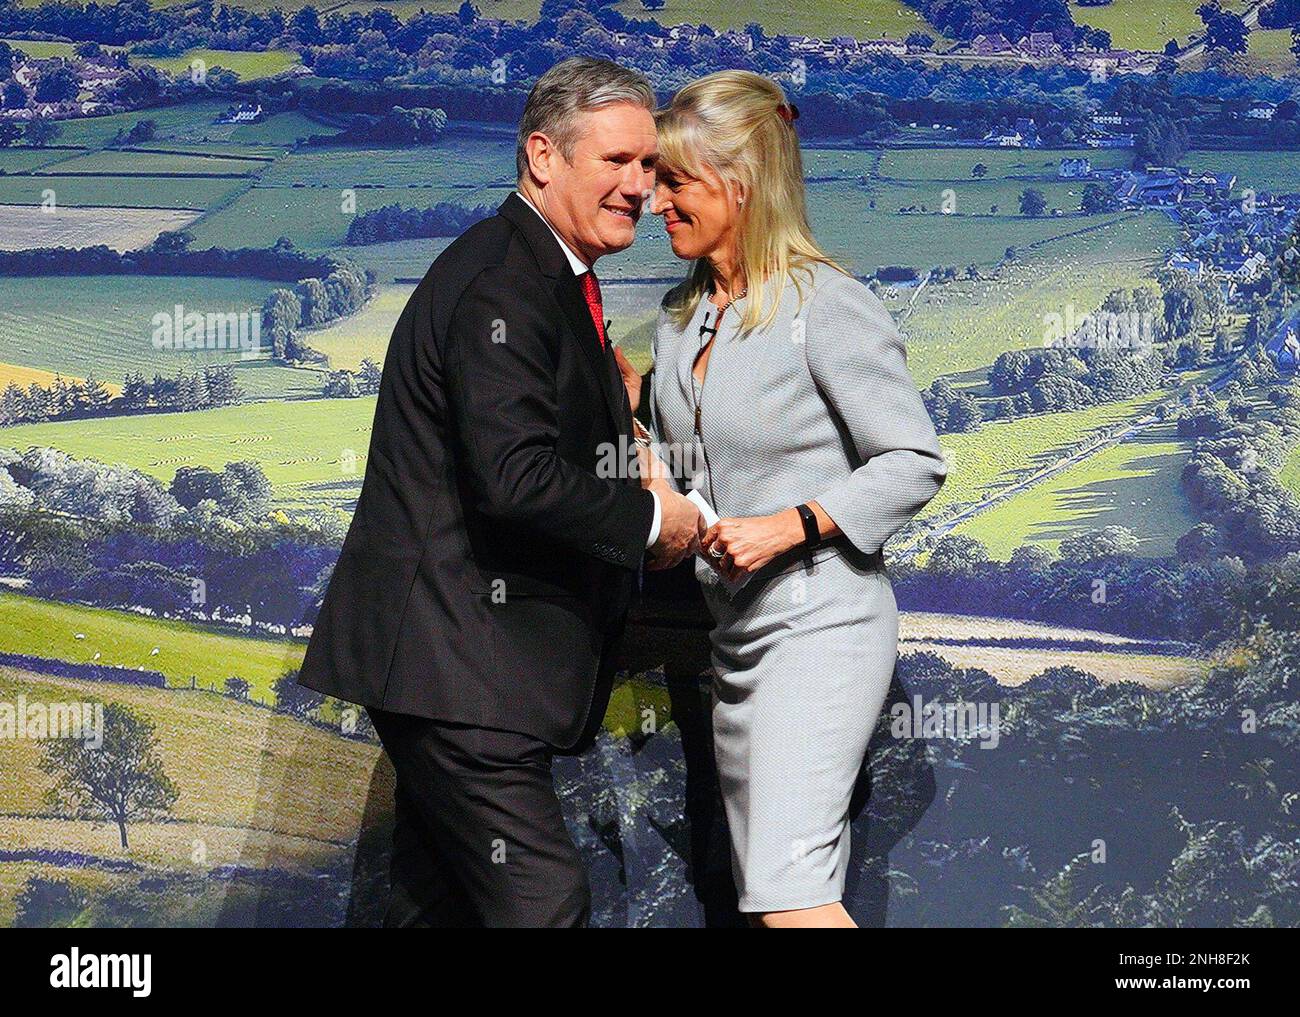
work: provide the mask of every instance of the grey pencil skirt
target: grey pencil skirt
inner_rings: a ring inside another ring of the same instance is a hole
[[[892,586],[882,568],[866,568],[838,553],[806,566],[770,577],[756,576],[738,594],[728,595],[704,561],[697,560],[696,572],[716,623],[710,635],[713,667],[712,724],[719,779],[731,837],[733,869],[741,912],[792,910],[836,902],[842,898],[849,859],[850,838],[848,812],[852,791],[891,681],[897,653],[898,615]]]

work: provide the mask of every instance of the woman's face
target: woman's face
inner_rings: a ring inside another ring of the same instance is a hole
[[[656,168],[656,181],[650,209],[654,214],[662,216],[674,254],[681,259],[688,260],[732,252],[738,217],[738,193],[729,193],[723,180],[715,171],[705,166],[705,177],[689,177],[661,165]]]

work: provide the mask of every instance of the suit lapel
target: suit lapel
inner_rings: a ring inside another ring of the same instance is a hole
[[[568,320],[582,355],[590,367],[601,391],[611,422],[619,432],[626,433],[630,428],[630,422],[625,422],[623,406],[628,401],[611,350],[603,349],[583,293],[564,252],[544,220],[515,191],[498,207],[498,213],[509,219],[522,234],[532,251],[542,272],[554,281],[553,294]]]
[[[555,296],[576,334],[577,341],[582,353],[591,367],[597,380],[612,422],[619,431],[624,430],[620,395],[621,377],[616,386],[611,375],[614,365],[612,353],[607,349],[603,349],[589,309],[577,279],[566,265],[566,274],[556,281]]]

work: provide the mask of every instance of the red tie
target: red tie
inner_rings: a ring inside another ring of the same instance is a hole
[[[598,280],[593,270],[589,269],[579,277],[582,290],[598,334],[603,350],[606,344],[606,336],[603,315],[603,308]]]

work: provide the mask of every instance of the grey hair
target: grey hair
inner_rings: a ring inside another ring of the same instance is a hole
[[[554,142],[566,160],[571,161],[575,145],[581,135],[579,114],[617,103],[629,103],[642,106],[653,114],[656,106],[656,98],[648,79],[640,73],[604,59],[578,56],[566,59],[554,65],[539,78],[529,93],[518,130],[516,154],[517,178],[521,182],[529,171],[525,143],[533,132],[543,133]]]

